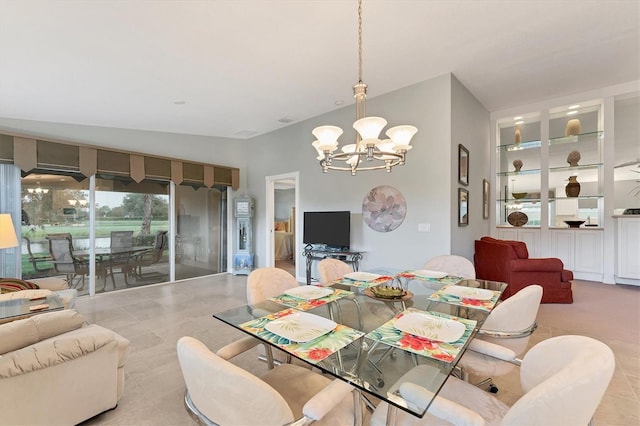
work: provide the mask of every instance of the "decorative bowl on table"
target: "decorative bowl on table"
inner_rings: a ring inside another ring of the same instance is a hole
[[[403,289],[398,287],[384,286],[376,286],[368,289],[375,297],[383,299],[399,299],[407,295],[407,291]]]
[[[569,227],[570,228],[578,228],[583,224],[586,222],[583,220],[566,220],[564,221]]]
[[[512,192],[512,195],[514,199],[521,199],[526,197],[527,193],[525,192],[516,192],[518,193]]]

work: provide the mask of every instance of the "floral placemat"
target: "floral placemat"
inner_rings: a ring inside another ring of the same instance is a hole
[[[360,288],[368,288],[372,287],[389,282],[389,281],[393,281],[394,277],[390,276],[383,275],[371,281],[358,281],[347,278],[341,278],[333,282],[333,284],[340,284]]]
[[[381,326],[367,334],[365,337],[423,356],[447,362],[453,362],[476,326],[476,321],[457,317],[437,312],[427,312],[413,308],[408,309],[399,313],[393,318]],[[417,312],[426,313],[430,315],[458,321],[465,325],[465,331],[458,341],[447,343],[428,339],[401,331],[394,327],[394,322],[409,312]]]
[[[396,277],[409,279],[414,280],[426,281],[431,282],[442,284],[454,284],[464,279],[463,277],[454,276],[448,275],[441,278],[425,277],[418,274],[414,271],[411,270],[400,273]]]
[[[311,363],[317,363],[344,347],[363,336],[364,333],[341,324],[338,324],[334,330],[313,340],[303,343],[293,342],[283,337],[277,335],[265,329],[265,327],[269,322],[299,311],[290,307],[289,309],[284,310],[255,319],[240,325],[241,328],[257,336],[274,344],[280,348],[294,355]]]
[[[470,298],[466,298],[447,293],[447,289],[451,286],[446,285],[429,296],[429,300],[448,303],[449,304],[473,308],[483,310],[489,312],[494,308],[500,296],[501,292],[497,291],[492,291],[494,294],[492,298],[488,300],[479,300]]]
[[[354,294],[353,292],[339,289],[333,289],[333,293],[321,298],[315,299],[307,300],[284,294],[268,298],[272,301],[298,310],[306,311],[328,303]]]

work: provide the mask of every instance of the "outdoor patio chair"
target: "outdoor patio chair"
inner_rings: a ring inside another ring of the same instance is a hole
[[[71,239],[69,234],[50,234],[46,236],[49,243],[49,251],[52,259],[53,267],[56,273],[65,274],[70,287],[80,289],[84,288],[85,280],[85,276],[89,274],[90,265],[88,260],[74,256]],[[106,282],[106,272],[104,267],[101,262],[96,261],[96,276],[102,276]],[[77,281],[74,280],[78,277]]]
[[[126,286],[129,285],[128,279],[133,273],[130,261],[132,257],[133,237],[133,231],[112,231],[110,235],[110,251],[107,262],[108,268],[108,275],[110,275],[114,290],[116,287],[114,275],[117,271],[118,267],[123,274]]]
[[[136,279],[141,279],[159,277],[164,277],[167,275],[156,271],[144,273],[142,271],[142,267],[149,267],[161,263],[164,252],[168,247],[169,238],[168,237],[168,231],[157,231],[155,237],[153,248],[139,253],[132,255],[130,262],[131,267]]]

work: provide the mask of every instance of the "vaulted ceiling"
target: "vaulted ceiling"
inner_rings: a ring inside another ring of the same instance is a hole
[[[0,0],[0,117],[238,138],[244,138],[284,127],[283,119],[294,123],[335,109],[353,102],[351,86],[357,82],[357,1],[345,0]],[[640,2],[636,0],[521,0],[517,1],[463,0],[363,0],[363,76],[371,98],[451,71],[490,112],[539,100],[640,79]]]

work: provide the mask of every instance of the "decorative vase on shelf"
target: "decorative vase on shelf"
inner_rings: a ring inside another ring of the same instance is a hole
[[[515,128],[515,144],[517,144],[521,143],[521,130],[519,125],[516,125]]]
[[[569,136],[578,135],[581,133],[581,124],[579,119],[572,119],[567,122],[565,129],[565,136]]]
[[[580,192],[581,187],[579,182],[577,182],[577,176],[569,176],[569,181],[565,188],[566,196],[569,197],[578,197]]]
[[[520,172],[521,169],[523,165],[523,163],[521,160],[517,159],[513,161],[513,165],[515,169],[515,172]]]
[[[569,163],[571,167],[578,166],[578,163],[581,158],[580,152],[576,150],[569,152],[567,159],[567,163]]]

